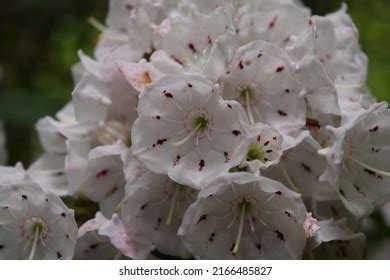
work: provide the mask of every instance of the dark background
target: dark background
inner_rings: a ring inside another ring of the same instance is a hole
[[[36,120],[46,115],[52,115],[57,111],[68,101],[73,87],[70,72],[71,66],[78,61],[77,50],[82,49],[87,53],[91,54],[99,32],[87,23],[87,17],[93,16],[104,23],[108,0],[13,0],[0,4],[0,65],[3,79],[0,83],[0,119],[4,119],[8,141],[9,164],[13,165],[20,160],[26,168],[41,152],[34,127]],[[363,48],[370,58],[368,85],[378,99],[390,101],[390,0],[347,0],[349,11],[360,32],[360,40]],[[341,6],[342,0],[305,0],[306,5],[312,8],[314,14],[322,15],[336,10]],[[376,212],[373,216],[377,228],[369,236],[370,244],[378,243],[385,235],[390,236],[390,230],[384,224],[380,215]]]

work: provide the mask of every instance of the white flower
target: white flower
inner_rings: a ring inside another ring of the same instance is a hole
[[[184,258],[190,258],[190,254],[177,234],[177,231],[182,222],[184,213],[191,203],[195,201],[197,194],[196,190],[176,183],[170,180],[167,176],[155,174],[146,171],[139,179],[132,183],[126,184],[126,197],[121,211],[122,219],[128,235],[140,243],[138,246],[146,246],[143,244],[149,244],[164,254]]]
[[[30,181],[22,182],[16,180],[14,184],[6,186],[0,184],[0,259],[72,259],[77,236],[77,226],[74,217],[73,210],[68,209],[62,201],[53,194],[44,192],[38,185]]]
[[[74,259],[87,259],[91,260],[100,259],[113,259],[118,256],[118,251],[111,243],[110,239],[106,236],[99,234],[99,229],[109,220],[105,218],[98,211],[94,219],[90,220],[85,223],[79,228],[76,246],[75,249]]]
[[[303,197],[308,198],[314,197],[317,199],[324,196],[335,193],[328,183],[319,181],[319,178],[326,168],[327,162],[324,158],[318,155],[318,151],[323,148],[310,136],[302,133],[296,140],[293,147],[290,147],[284,151],[279,164],[271,166],[261,174],[262,175],[281,182],[293,190],[301,193]]]
[[[389,123],[390,117],[387,103],[379,103],[373,105],[367,110],[362,109],[351,117],[349,122],[338,128],[330,128],[334,135],[333,142],[331,146],[320,151],[321,154],[325,156],[328,162],[327,168],[320,180],[328,181],[336,190],[340,198],[351,213],[357,217],[361,217],[370,214],[376,207],[390,200],[390,194],[389,181],[390,175],[387,162],[388,155]]]
[[[236,101],[224,101],[218,93],[218,88],[202,77],[189,75],[167,77],[154,84],[141,94],[138,110],[139,116],[132,129],[132,138],[134,155],[152,171],[161,174],[167,174],[173,180],[181,184],[192,186],[199,188],[203,187],[202,182],[208,177],[219,172],[226,171],[240,163],[245,157],[249,142],[247,127],[248,121],[242,108]]]
[[[278,182],[246,173],[233,173],[217,179],[208,188],[201,191],[198,200],[189,208],[184,216],[182,225],[179,230],[179,234],[185,242],[188,248],[194,255],[204,259],[296,259],[301,258],[306,241],[306,236],[303,224],[306,218],[306,211],[300,195],[291,191]]]
[[[248,166],[250,171],[255,174],[259,174],[260,169],[266,169],[269,167],[278,163],[283,152],[282,147],[283,140],[283,136],[274,129],[266,125],[260,124],[262,123],[253,124],[250,129],[252,137],[252,141],[247,152],[246,158],[244,162],[239,166],[242,167]]]
[[[299,94],[301,89],[295,76],[294,65],[292,61],[286,53],[277,46],[263,41],[256,41],[239,48],[232,63],[231,70],[224,81],[223,96],[228,99],[238,100],[245,108],[251,123],[261,122],[272,126],[282,133],[290,133],[298,130],[305,125],[306,115],[306,107],[304,99]]]
[[[69,189],[68,190],[70,195],[83,194],[93,201],[97,202],[101,202],[115,196],[118,203],[124,193],[124,186],[125,184],[123,170],[123,163],[120,156],[125,152],[126,148],[121,142],[110,145],[101,146],[91,149],[90,141],[71,141],[70,139],[67,143],[68,149],[68,154],[65,161],[65,167],[68,180]]]
[[[294,0],[250,0],[248,1],[243,1],[242,7],[239,8],[237,17],[238,17],[237,33],[241,43],[244,44],[257,40],[264,40],[278,45],[285,48],[290,42],[291,35],[297,35],[306,27],[309,20],[310,10]]]
[[[346,225],[346,219],[336,220],[331,219],[329,220],[319,221],[318,223],[319,231],[318,229],[308,244],[310,252],[310,256],[316,259],[365,259],[367,250],[366,239],[365,235],[362,233],[353,233]]]

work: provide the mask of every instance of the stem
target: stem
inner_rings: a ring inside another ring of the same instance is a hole
[[[39,227],[38,226],[35,230],[34,240],[33,243],[30,255],[28,259],[29,260],[33,260],[36,250],[39,237],[39,235],[40,231],[41,231]]]
[[[390,177],[390,172],[383,171],[375,168],[349,155],[348,158],[360,166],[370,170],[382,176],[386,177]]]
[[[250,100],[250,93],[248,89],[245,94],[246,105],[247,109],[248,116],[251,124],[254,124],[255,122],[252,114]]]
[[[242,236],[243,229],[245,216],[246,204],[246,202],[245,201],[242,205],[241,213],[240,218],[239,230],[238,231],[235,243],[235,245],[232,252],[236,255],[239,249],[240,243]]]
[[[287,172],[283,165],[283,164],[280,163],[280,167],[281,169],[283,174],[293,190],[296,192],[300,193],[300,192],[296,185],[295,185],[290,177]]]
[[[176,205],[178,193],[180,188],[178,184],[176,184],[173,196],[171,201],[171,205],[167,219],[165,224],[168,225],[170,225],[172,221],[173,213]]]
[[[199,130],[202,126],[202,123],[199,123],[186,137],[178,142],[174,143],[172,143],[173,148],[174,147],[177,147],[182,145],[192,138]]]
[[[89,24],[90,24],[99,31],[103,33],[106,29],[106,27],[95,18],[93,17],[89,17],[87,20]]]

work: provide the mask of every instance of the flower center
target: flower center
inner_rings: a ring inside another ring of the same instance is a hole
[[[193,128],[192,129],[186,137],[185,137],[181,140],[175,143],[172,143],[172,146],[175,147],[181,146],[191,139],[192,137],[196,135],[197,137],[197,143],[198,141],[199,135],[204,132],[208,128],[209,120],[206,116],[205,114],[201,113],[200,114],[194,117],[192,123]]]
[[[34,258],[38,244],[38,242],[47,236],[49,232],[46,222],[42,219],[38,217],[33,217],[25,221],[25,224],[21,227],[23,228],[23,232],[27,234],[26,236],[29,241],[33,241],[30,253],[28,259],[31,260]]]
[[[262,160],[265,158],[265,154],[266,154],[265,150],[260,146],[256,144],[251,144],[248,151],[247,156],[247,161]]]

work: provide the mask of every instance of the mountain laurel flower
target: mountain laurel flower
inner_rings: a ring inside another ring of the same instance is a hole
[[[248,119],[241,105],[235,101],[224,101],[219,92],[219,88],[203,77],[195,75],[173,75],[164,78],[150,86],[141,94],[138,109],[139,116],[132,129],[132,135],[133,153],[146,167],[158,174],[166,174],[173,180],[181,184],[197,188],[203,188],[205,179],[222,172],[226,172],[231,168],[240,164],[245,157],[250,143],[248,128]]]
[[[77,237],[77,225],[74,216],[74,212],[70,209],[54,194],[45,192],[40,186],[28,179],[21,181],[17,177],[13,183],[5,185],[0,182],[0,259],[72,259]]]
[[[68,103],[54,117],[44,116],[35,125],[43,152],[26,170],[20,162],[15,167],[0,166],[0,259],[147,259],[152,257],[191,259],[360,259],[366,257],[366,236],[361,232],[361,219],[390,201],[390,169],[387,164],[390,148],[390,115],[387,102],[378,103],[367,87],[368,60],[359,44],[359,33],[344,5],[332,14],[317,16],[299,0],[109,0],[108,13],[103,24],[92,17],[87,21],[100,32],[93,55],[78,51],[79,62],[71,68],[74,86]],[[0,165],[6,164],[5,135],[0,121]],[[76,208],[77,222],[83,224],[78,232],[73,212],[62,201]]]
[[[306,219],[306,211],[300,195],[289,190],[279,182],[263,177],[259,177],[243,172],[238,172],[219,177],[205,189],[201,191],[196,202],[190,206],[184,216],[182,225],[179,230],[179,234],[183,239],[190,251],[196,256],[203,259],[297,259],[301,257],[306,243],[306,234],[303,225]]]

